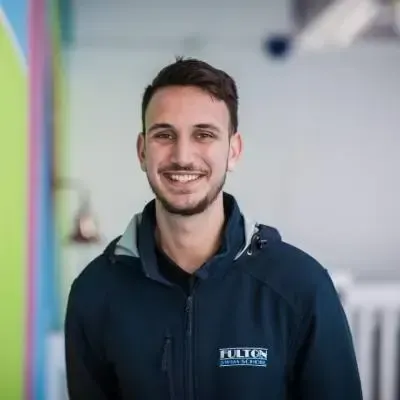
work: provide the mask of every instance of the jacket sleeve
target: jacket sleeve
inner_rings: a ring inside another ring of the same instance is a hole
[[[304,318],[299,337],[295,346],[294,363],[292,373],[292,398],[299,400],[362,400],[362,394],[361,385],[352,338],[347,319],[338,295],[328,274],[324,271],[325,275],[317,285],[309,309]]]
[[[68,300],[65,322],[65,343],[66,375],[68,392],[70,400],[114,400],[120,398],[113,391],[114,386],[111,381],[111,374],[104,359],[101,357],[98,344],[99,339],[98,335],[102,334],[102,330],[97,330],[97,338],[92,332],[96,332],[96,328],[92,326],[93,322],[92,315],[87,315],[88,304],[84,304],[78,297],[79,296],[75,281],[71,289]],[[86,318],[83,317],[83,311],[86,311]]]

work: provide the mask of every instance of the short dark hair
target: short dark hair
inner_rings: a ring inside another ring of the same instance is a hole
[[[215,98],[225,102],[229,112],[232,133],[236,133],[238,126],[238,96],[236,83],[232,77],[222,70],[218,69],[203,61],[197,59],[189,58],[177,57],[174,63],[168,65],[161,70],[154,79],[151,84],[146,87],[142,100],[142,129],[145,134],[145,115],[149,102],[157,90],[163,88],[170,86],[193,86],[201,89],[208,93]]]

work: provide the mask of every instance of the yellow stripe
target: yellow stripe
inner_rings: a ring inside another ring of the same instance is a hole
[[[0,188],[1,192],[0,201],[1,220],[0,227],[0,331],[0,399],[8,399],[23,400],[23,386],[24,346],[26,290],[27,252],[27,198],[28,178],[27,174],[28,150],[28,95],[26,74],[23,69],[18,52],[15,48],[3,20],[0,19],[0,147],[1,151],[0,162]]]

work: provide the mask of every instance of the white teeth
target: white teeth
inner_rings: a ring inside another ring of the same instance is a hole
[[[169,177],[171,180],[176,181],[183,182],[183,183],[195,180],[199,178],[201,176],[199,175],[179,175],[175,174],[177,175],[169,175]]]

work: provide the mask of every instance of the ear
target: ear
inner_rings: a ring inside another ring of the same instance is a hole
[[[145,147],[145,137],[144,133],[140,132],[137,137],[136,146],[137,151],[137,155],[139,160],[142,171],[146,171],[145,158],[146,158]]]
[[[241,133],[237,132],[231,136],[230,141],[230,145],[228,163],[227,168],[228,166],[228,171],[233,171],[236,165],[240,158],[242,151],[243,144],[242,142],[242,138]]]

